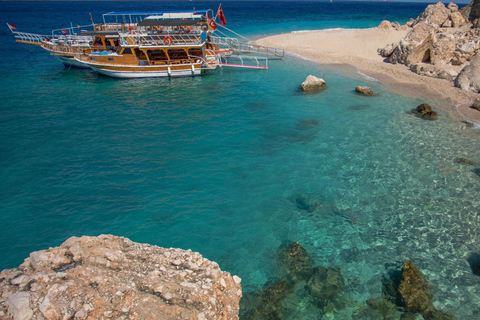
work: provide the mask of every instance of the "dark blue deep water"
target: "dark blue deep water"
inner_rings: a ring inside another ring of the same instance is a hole
[[[190,248],[219,263],[222,269],[241,277],[244,292],[256,290],[275,277],[277,248],[288,241],[300,241],[318,265],[339,268],[345,278],[344,309],[323,315],[323,319],[351,319],[368,298],[380,296],[387,266],[411,258],[424,273],[435,294],[435,307],[453,312],[461,319],[473,319],[480,314],[479,277],[472,274],[467,257],[479,252],[480,177],[471,171],[474,167],[456,163],[456,157],[464,157],[480,163],[479,134],[440,108],[437,122],[423,122],[408,111],[423,101],[393,94],[376,82],[359,75],[352,78],[318,64],[291,58],[271,62],[269,71],[223,69],[203,77],[176,79],[121,80],[102,77],[89,70],[68,70],[41,48],[16,43],[4,23],[0,33],[0,269],[16,267],[33,251],[59,245],[70,236],[112,234],[164,247]],[[423,11],[427,4],[374,2],[231,2],[222,3],[229,28],[250,37],[304,30],[375,27],[384,19],[403,23]],[[0,2],[0,22],[14,23],[20,31],[46,33],[53,29],[88,23],[90,11],[97,22],[103,13],[114,11],[161,11],[218,7],[218,2]],[[299,295],[289,300],[289,319],[319,319],[322,313]],[[303,95],[298,86],[310,73],[325,78],[330,87],[319,95]],[[380,95],[366,98],[355,95],[351,89],[360,84],[370,85]],[[307,211],[301,201],[315,205]]]

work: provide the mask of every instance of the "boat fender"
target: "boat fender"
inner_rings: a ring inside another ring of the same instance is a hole
[[[171,44],[173,40],[171,36],[165,36],[164,38],[164,42],[167,44]]]
[[[128,31],[131,35],[132,34],[136,33],[136,28],[134,26],[130,26],[128,27]]]

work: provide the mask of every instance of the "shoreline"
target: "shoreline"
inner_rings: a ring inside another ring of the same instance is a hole
[[[478,95],[471,92],[467,92],[455,87],[451,81],[431,77],[421,76],[409,70],[408,66],[384,62],[384,58],[377,53],[377,49],[382,48],[391,43],[401,41],[410,30],[385,30],[377,28],[365,29],[334,29],[273,35],[254,40],[254,44],[282,49],[289,53],[305,59],[317,62],[327,67],[339,70],[350,76],[360,73],[364,75],[375,79],[390,91],[399,94],[419,98],[423,97],[441,102],[441,106],[433,106],[434,110],[439,108],[462,121],[466,121],[480,127],[480,112],[469,108]]]

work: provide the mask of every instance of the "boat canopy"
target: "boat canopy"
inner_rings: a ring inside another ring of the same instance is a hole
[[[116,31],[96,31],[90,30],[92,31],[84,31],[78,34],[78,36],[98,36],[102,35],[109,36],[117,36],[120,34]]]
[[[202,20],[149,20],[146,19],[136,25],[141,26],[191,26],[199,24]]]

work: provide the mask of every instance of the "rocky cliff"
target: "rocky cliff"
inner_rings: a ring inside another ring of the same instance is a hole
[[[242,296],[240,278],[221,271],[217,263],[205,259],[199,253],[177,249],[167,249],[149,245],[136,243],[124,238],[107,235],[96,237],[72,237],[58,247],[32,253],[18,268],[5,270],[0,273],[0,318],[8,320],[49,319],[188,319],[196,320],[209,319],[238,319],[239,301]]]
[[[444,79],[454,82],[463,69],[468,66],[480,48],[480,30],[463,17],[467,16],[476,21],[474,17],[475,7],[480,12],[480,0],[474,0],[469,6],[471,7],[460,12],[456,4],[449,3],[447,7],[441,2],[429,5],[421,15],[407,24],[411,29],[404,39],[397,43],[390,44],[386,47],[379,50],[379,54],[385,57],[387,62],[404,64],[414,72],[420,75]],[[475,83],[466,85],[467,80],[463,80],[464,85],[460,88],[470,90],[477,87]]]

